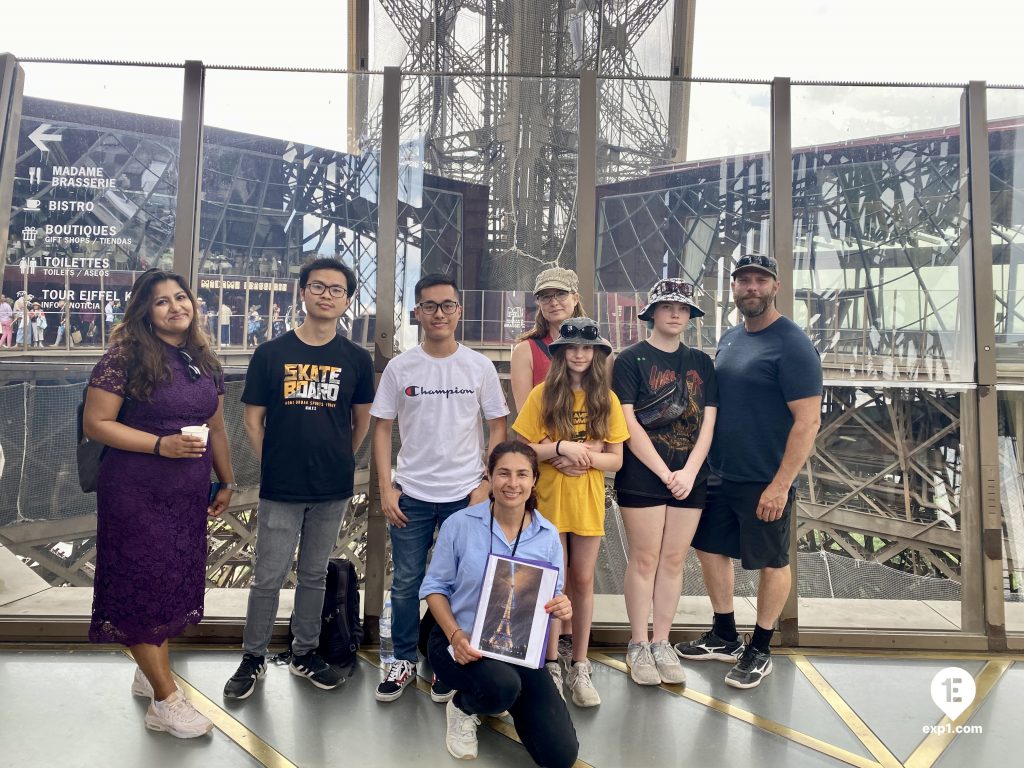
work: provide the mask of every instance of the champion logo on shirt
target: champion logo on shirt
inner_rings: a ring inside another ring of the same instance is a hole
[[[456,387],[445,389],[434,389],[412,385],[405,388],[405,395],[409,397],[415,397],[433,395],[437,395],[444,396],[446,399],[454,395],[474,395],[476,390],[467,388]]]

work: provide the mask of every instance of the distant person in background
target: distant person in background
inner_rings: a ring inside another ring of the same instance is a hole
[[[124,321],[114,329],[110,345],[91,374],[83,420],[85,435],[110,447],[99,469],[97,492],[97,552],[90,640],[97,643],[118,643],[130,647],[137,666],[131,692],[152,699],[145,717],[146,727],[182,738],[198,737],[212,730],[212,723],[193,707],[172,678],[167,641],[203,618],[206,582],[207,516],[217,516],[228,507],[235,486],[223,416],[223,379],[221,367],[196,319],[196,304],[186,281],[174,273],[151,269],[135,280]],[[185,426],[209,426],[208,442],[180,431]],[[211,501],[211,468],[222,484]]]
[[[220,339],[223,346],[230,346],[230,327],[232,315],[232,309],[225,299],[221,304],[219,312],[220,326]]]
[[[108,337],[112,330],[114,323],[114,302],[113,298],[109,298],[104,307],[104,316]]]
[[[40,303],[34,302],[29,317],[31,325],[30,344],[36,347],[43,347],[45,332],[48,326],[46,315],[42,308]]]
[[[276,338],[286,332],[285,322],[282,316],[278,304],[273,304],[271,312],[271,329],[272,337]]]
[[[19,291],[18,296],[13,305],[14,319],[14,323],[16,330],[16,342],[19,347],[23,344],[27,326],[29,328],[28,333],[31,338],[31,331],[27,317],[32,295]]]
[[[13,341],[13,333],[14,311],[11,304],[5,295],[0,295],[0,347],[11,348]]]
[[[254,347],[259,345],[262,340],[262,331],[263,323],[257,308],[251,308],[249,315],[247,325],[248,344]]]

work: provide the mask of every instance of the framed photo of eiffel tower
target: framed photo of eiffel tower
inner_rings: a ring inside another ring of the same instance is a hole
[[[549,564],[491,554],[488,559],[470,641],[484,656],[527,667],[540,668],[543,664],[550,617],[544,610],[544,605],[553,598],[559,570]]]

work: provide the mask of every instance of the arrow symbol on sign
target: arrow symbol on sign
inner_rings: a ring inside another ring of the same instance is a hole
[[[58,134],[49,134],[45,132],[52,127],[50,124],[43,123],[29,135],[29,138],[41,152],[49,152],[49,147],[43,142],[50,141],[62,141],[62,136]]]

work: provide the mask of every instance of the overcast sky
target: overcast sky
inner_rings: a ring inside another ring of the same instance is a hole
[[[1013,35],[995,32],[1023,28],[1024,3],[1014,0],[859,0],[856,4],[821,0],[698,0],[695,30],[694,74],[700,76],[769,79],[775,75],[816,81],[841,80],[956,82],[982,78],[992,83],[1024,83],[1024,63]],[[290,4],[266,0],[182,0],[162,5],[125,0],[84,3],[79,0],[49,0],[45,7],[25,2],[4,4],[0,49],[20,56],[180,62],[190,58],[218,64],[343,68],[346,64],[347,10],[346,0],[298,0]],[[340,149],[346,147],[346,78],[342,76],[210,71],[205,118],[213,125]],[[959,121],[957,89],[793,87],[794,146],[952,124]],[[179,118],[181,93],[180,71],[82,67],[26,65],[26,94]],[[768,148],[769,91],[763,86],[709,84],[694,87],[690,125],[690,158],[713,157]],[[669,26],[651,30],[638,48],[638,59],[653,72],[664,63]],[[993,98],[992,116],[1024,112],[1024,101],[1013,92]],[[401,55],[402,45],[391,45],[391,56]]]

